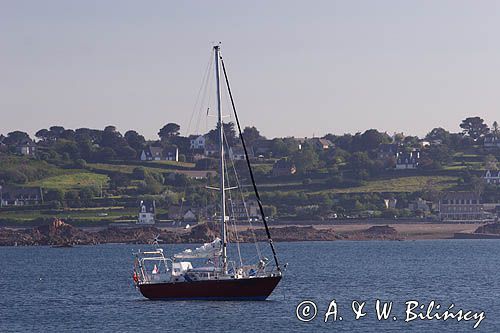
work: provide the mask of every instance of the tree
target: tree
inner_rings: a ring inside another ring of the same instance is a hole
[[[62,139],[61,139],[54,143],[54,150],[61,155],[66,154],[72,159],[78,159],[81,157],[79,152],[78,145],[73,141],[66,140]]]
[[[62,202],[64,199],[64,192],[60,189],[50,189],[45,193],[44,198],[45,201],[55,201]]]
[[[450,132],[440,127],[438,128],[434,128],[427,134],[425,138],[430,141],[439,140],[443,144],[449,144],[450,140]]]
[[[297,151],[298,151],[298,142],[293,138],[276,138],[272,140],[271,147],[271,151],[273,155],[273,157],[277,157],[279,158],[289,156]]]
[[[117,132],[117,130],[116,126],[112,125],[109,125],[104,128],[104,132],[111,133]]]
[[[472,190],[476,195],[481,196],[485,188],[485,184],[483,179],[480,177],[473,175],[470,180],[470,186]]]
[[[51,134],[49,130],[45,129],[41,129],[35,133],[35,137],[36,137],[40,140],[44,141],[48,141],[51,137]]]
[[[102,133],[102,137],[99,143],[102,147],[112,148],[116,154],[115,158],[117,157],[121,159],[133,159],[137,155],[136,151],[131,148],[128,144],[126,140],[122,137],[121,133],[117,131],[115,126],[107,126]]]
[[[150,175],[146,173],[146,177],[145,177],[144,181],[139,182],[139,191],[140,191],[145,194],[157,194],[161,192],[162,188],[162,186],[160,182]]]
[[[129,185],[130,184],[130,180],[125,174],[121,173],[112,173],[110,176],[110,180],[109,184],[110,188],[115,190],[119,187],[124,187]]]
[[[395,143],[402,143],[404,142],[405,136],[403,132],[399,132],[401,133],[395,133],[393,137],[394,144]]]
[[[97,158],[99,162],[104,162],[114,160],[116,159],[116,153],[112,148],[108,147],[104,147],[97,152]]]
[[[142,167],[137,167],[133,169],[132,173],[132,177],[133,179],[144,180],[146,176],[146,170]]]
[[[8,133],[6,138],[3,141],[4,144],[9,145],[18,145],[31,140],[28,134],[24,132],[20,131],[14,131],[9,133]]]
[[[265,138],[260,135],[260,133],[256,127],[252,126],[253,127],[245,127],[242,133],[244,139],[246,143],[250,146],[256,141],[263,138]]]
[[[355,152],[357,153],[353,153],[349,159],[349,165],[352,169],[356,170],[363,169],[368,169],[371,167],[372,161],[366,152]]]
[[[422,159],[429,158],[432,162],[436,162],[442,165],[450,164],[453,160],[453,152],[445,145],[440,145],[436,146],[434,145],[422,151]]]
[[[484,161],[484,165],[485,169],[490,170],[497,170],[498,168],[498,161],[495,156],[490,154],[490,155],[485,156]]]
[[[311,146],[305,145],[300,151],[296,151],[292,156],[292,161],[295,165],[299,173],[307,173],[313,170],[318,166],[319,162],[319,158],[317,152]]]
[[[178,124],[174,123],[168,123],[159,130],[158,135],[162,141],[168,141],[169,139],[179,135],[180,127]]]
[[[133,160],[137,157],[138,153],[132,148],[126,144],[120,146],[117,146],[115,149],[116,155],[117,153],[117,158],[124,160]]]
[[[470,136],[474,141],[476,141],[483,136],[489,132],[489,128],[484,122],[484,120],[477,116],[473,117],[469,117],[463,120],[460,126],[463,130],[461,134]]]
[[[136,150],[138,152],[142,151],[145,145],[146,140],[145,140],[144,136],[141,135],[137,132],[133,130],[130,130],[125,133],[124,137],[127,142],[129,146]]]
[[[368,150],[372,150],[378,148],[380,144],[385,143],[389,143],[390,141],[390,137],[385,133],[381,133],[379,132],[375,129],[370,129],[361,134],[360,139],[360,150],[366,151]]]
[[[61,133],[59,137],[62,139],[70,140],[74,141],[75,139],[75,131],[70,129],[66,129]]]
[[[190,140],[188,137],[180,136],[175,136],[169,141],[171,141],[170,144],[177,146],[180,152],[187,152],[190,148],[191,145]]]
[[[418,145],[419,139],[417,136],[406,136],[403,141],[403,144],[408,147],[414,146]]]
[[[349,134],[345,134],[336,138],[334,142],[337,147],[339,147],[344,150],[350,152],[352,151],[352,147],[353,137],[352,135],[348,133]]]
[[[83,142],[87,141],[93,143],[99,142],[102,136],[102,131],[100,130],[91,129],[87,128],[79,128],[75,130],[75,140],[79,142]]]
[[[226,141],[229,146],[233,146],[236,142],[237,141],[236,136],[235,125],[232,121],[228,123],[223,123],[224,135],[224,137]],[[210,130],[207,134],[208,139],[212,142],[216,142],[215,143],[219,142],[219,125],[214,129]]]
[[[499,137],[499,133],[500,133],[499,129],[499,125],[498,125],[497,121],[494,121],[492,125],[492,127],[493,131],[492,129],[493,134],[497,137]]]
[[[65,193],[64,198],[70,206],[78,206],[80,205],[80,201],[79,192],[75,190],[73,190]]]
[[[50,130],[51,137],[56,140],[59,138],[64,131],[65,130],[64,127],[60,126],[52,126],[48,129]]]
[[[79,192],[79,196],[81,201],[85,202],[85,204],[88,204],[93,197],[96,196],[97,190],[93,187],[83,187]]]

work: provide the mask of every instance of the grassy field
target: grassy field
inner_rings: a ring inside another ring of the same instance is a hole
[[[150,162],[145,162],[139,165],[121,164],[90,163],[86,164],[91,170],[111,172],[117,172],[127,174],[132,174],[133,170],[139,167],[144,169],[150,173],[158,173],[173,172],[182,173],[188,171],[194,170],[194,164],[188,163],[177,162],[167,161],[154,161]],[[163,168],[162,165],[168,165],[168,168]],[[173,166],[179,166],[180,169],[173,168]]]
[[[125,208],[122,207],[118,208],[114,207],[113,209],[80,209],[62,210],[55,212],[51,210],[50,214],[35,210],[33,211],[7,211],[1,213],[1,218],[6,219],[11,219],[21,221],[26,221],[41,217],[50,218],[73,219],[103,221],[111,222],[124,216],[137,216],[137,209]]]
[[[131,174],[135,168],[139,167],[140,166],[130,165],[120,165],[114,164],[94,163],[88,163],[87,165],[90,169],[106,171],[113,172],[117,172],[127,174]],[[149,172],[156,173],[160,172],[162,171],[157,168],[151,167],[147,167],[143,166],[143,168]]]
[[[48,177],[43,179],[27,183],[25,186],[31,187],[38,186],[42,187],[46,189],[63,189],[61,190],[75,189],[92,186],[105,186],[109,180],[108,176],[89,172],[82,170],[68,170],[68,173],[60,175]]]
[[[331,189],[326,191],[332,193],[358,193],[381,192],[414,192],[423,190],[429,183],[432,184],[434,189],[439,190],[444,190],[456,185],[459,177],[445,176],[410,176],[408,177],[402,177],[389,179],[369,181],[366,185],[342,189]]]
[[[113,207],[87,208],[68,208],[55,211],[53,210],[37,210],[15,211],[4,211],[0,212],[0,219],[15,221],[20,224],[39,218],[57,218],[65,220],[71,220],[91,222],[98,222],[109,223],[136,220],[138,212],[138,208],[129,208],[118,206]],[[163,214],[167,212],[165,209],[157,209],[157,214]]]
[[[143,161],[144,165],[153,164],[151,165],[166,166],[176,167],[189,168],[194,168],[195,164],[193,163],[185,162],[165,161],[147,161],[149,162],[144,162]]]

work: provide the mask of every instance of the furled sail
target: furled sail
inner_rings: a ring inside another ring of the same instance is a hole
[[[221,249],[221,239],[217,237],[214,241],[210,243],[206,243],[200,247],[193,249],[195,250],[188,249],[174,255],[174,258],[181,259],[207,258],[212,258],[215,256],[220,256],[222,252]]]

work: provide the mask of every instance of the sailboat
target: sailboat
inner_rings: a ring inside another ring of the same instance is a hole
[[[223,59],[220,55],[220,45],[213,46],[216,93],[216,99],[218,118],[217,126],[218,130],[219,186],[217,190],[220,198],[219,209],[220,235],[212,241],[194,249],[187,249],[170,257],[166,257],[162,248],[158,246],[152,251],[137,252],[135,262],[133,274],[134,282],[143,296],[151,300],[265,300],[274,290],[282,278],[282,272],[270,232],[251,166],[246,145],[242,133]],[[224,143],[224,128],[222,119],[221,100],[221,68],[224,75],[225,81],[243,148],[249,173],[259,210],[274,260],[270,261],[265,258],[260,258],[255,264],[245,265],[240,261],[239,265],[228,257],[228,234],[227,225],[230,217],[226,211],[226,192],[231,188],[226,185],[226,169],[224,157],[225,152]],[[189,259],[193,260],[200,259],[206,260],[203,267],[196,267]]]

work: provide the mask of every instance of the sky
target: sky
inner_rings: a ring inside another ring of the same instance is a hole
[[[51,126],[103,128],[113,124],[123,133],[132,128],[151,139],[157,138],[158,129],[168,122],[179,123],[182,134],[193,134],[211,128],[211,119],[199,121],[197,98],[214,43],[221,42],[234,96],[243,125],[256,126],[266,137],[287,136],[306,137],[361,132],[372,127],[389,133],[402,132],[408,135],[424,135],[436,126],[459,132],[460,121],[468,116],[481,116],[490,125],[495,120],[500,121],[500,42],[500,1],[425,0],[265,1],[229,1],[31,0],[0,0],[0,134],[19,129],[32,134],[39,129]]]

